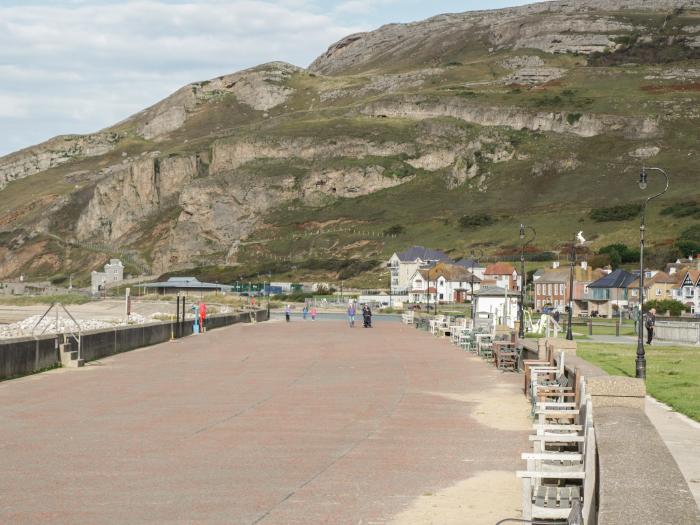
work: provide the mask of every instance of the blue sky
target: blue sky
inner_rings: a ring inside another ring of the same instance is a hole
[[[532,3],[515,0],[470,1],[466,0],[155,0],[104,1],[86,0],[48,1],[32,0],[0,0],[0,156],[60,134],[93,132],[115,123],[156,102],[187,83],[210,78],[274,60],[282,60],[305,67],[332,43],[350,33],[373,29],[387,23],[419,20],[441,13],[495,8]]]

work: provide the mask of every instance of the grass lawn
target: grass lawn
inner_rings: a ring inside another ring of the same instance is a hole
[[[649,394],[695,420],[700,422],[700,348],[665,346],[646,347],[647,370],[647,390]],[[635,373],[636,345],[610,344],[579,342],[577,355],[600,367],[610,374],[634,377]]]

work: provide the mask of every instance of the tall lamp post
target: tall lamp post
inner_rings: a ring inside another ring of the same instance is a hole
[[[475,326],[476,309],[474,293],[474,267],[476,261],[477,265],[484,255],[484,253],[482,250],[478,250],[478,255],[473,249],[470,256],[471,260],[471,304],[472,324],[472,328],[476,327]]]
[[[648,203],[652,200],[666,193],[669,187],[669,177],[667,173],[660,168],[643,166],[640,173],[639,186],[641,190],[646,190],[648,185],[648,171],[655,171],[661,173],[665,179],[665,187],[662,191],[647,198],[644,203],[642,211],[640,227],[640,256],[639,299],[639,310],[638,335],[636,359],[636,378],[646,379],[646,362],[644,344],[644,336],[643,332],[644,326],[643,318],[644,312],[643,308],[644,300],[644,256],[645,234],[645,216]]]
[[[521,339],[525,337],[524,320],[524,304],[526,283],[525,262],[525,248],[536,238],[536,232],[534,228],[520,224],[519,236],[521,243],[521,254],[520,258],[521,266],[521,285],[519,307],[518,317],[519,321],[519,336]],[[530,230],[532,235],[529,239],[526,239],[526,234],[527,230]]]
[[[571,245],[571,249],[569,254],[570,270],[569,293],[567,325],[567,329],[566,340],[573,340],[572,324],[573,314],[573,297],[574,275],[574,268],[576,261],[576,236],[574,236]]]

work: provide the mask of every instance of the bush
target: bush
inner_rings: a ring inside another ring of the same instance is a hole
[[[397,224],[390,227],[384,231],[385,236],[386,235],[400,235],[404,233],[406,231],[404,226],[400,225]]]
[[[624,221],[629,220],[637,216],[641,213],[642,208],[642,204],[628,204],[609,207],[597,208],[592,209],[590,213],[590,218],[597,222],[603,222]]]
[[[644,310],[647,312],[653,308],[658,315],[664,315],[668,312],[672,316],[679,316],[684,312],[689,312],[691,308],[678,301],[672,300],[651,300],[644,303]]]
[[[692,216],[700,216],[700,202],[692,201],[683,201],[671,206],[661,209],[661,215],[671,216],[675,218],[680,218]]]
[[[496,222],[492,217],[486,214],[474,214],[472,215],[467,215],[463,216],[459,219],[459,223],[460,227],[465,229],[473,227],[478,227],[490,225]]]
[[[676,241],[675,246],[683,255],[695,255],[700,253],[700,224],[696,224],[689,227],[682,231],[678,240]]]
[[[631,263],[638,261],[640,256],[639,249],[634,248],[630,248],[624,244],[619,243],[605,246],[599,250],[598,254],[608,254],[613,259],[617,260],[619,255],[619,262],[624,264]]]

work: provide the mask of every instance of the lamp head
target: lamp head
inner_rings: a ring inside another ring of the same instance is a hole
[[[647,188],[648,184],[646,169],[643,167],[640,172],[639,185],[639,186],[641,190],[645,190]]]
[[[525,236],[525,226],[522,224],[520,224],[519,236],[521,240],[524,240]]]

